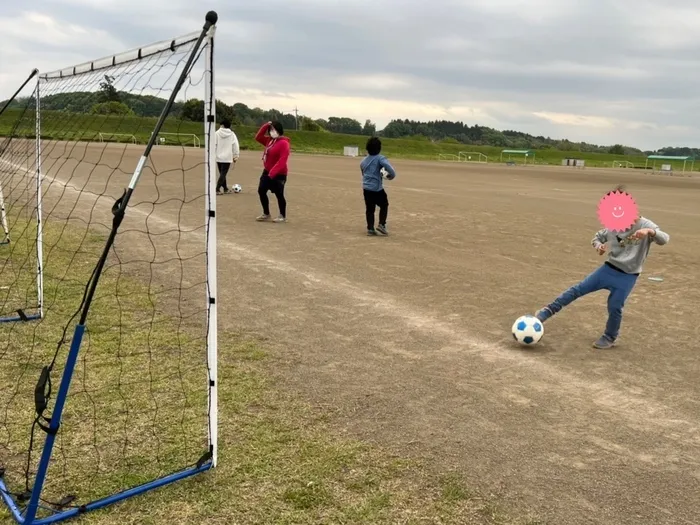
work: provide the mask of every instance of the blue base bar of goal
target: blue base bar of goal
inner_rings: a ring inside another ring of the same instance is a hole
[[[4,483],[0,478],[0,494],[16,522],[22,525],[43,525],[61,522],[116,503],[121,501],[187,478],[207,471],[212,468],[212,462],[210,461],[199,467],[193,467],[150,482],[98,500],[80,507],[58,512],[50,516],[34,520],[30,523],[25,521],[21,511],[11,495],[7,493],[7,489]]]
[[[25,319],[17,315],[18,316],[6,317],[0,317],[0,323],[5,323],[20,322],[25,321]],[[32,321],[41,319],[41,315],[37,313],[38,314],[27,315],[26,317],[26,321]]]
[[[12,515],[15,521],[19,523],[24,523],[24,519],[21,510],[17,506],[12,495],[8,493],[8,490],[5,484],[3,479],[0,478],[0,496]]]

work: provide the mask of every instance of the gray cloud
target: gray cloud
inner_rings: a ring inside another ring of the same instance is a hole
[[[377,8],[371,0],[340,1],[330,0],[267,1],[251,3],[209,2],[219,12],[217,59],[220,93],[228,93],[225,87],[273,93],[277,100],[292,93],[410,102],[446,108],[477,108],[481,124],[598,143],[620,142],[650,148],[671,144],[700,145],[700,126],[696,125],[695,112],[700,106],[698,60],[700,45],[693,28],[700,20],[700,4],[689,0],[532,0],[526,3],[515,0],[484,0],[467,3],[454,0],[382,0]],[[35,0],[31,9],[66,23],[103,31],[128,48],[201,28],[204,13],[187,0],[123,1],[95,0]],[[104,53],[103,45],[79,43],[72,47],[67,39],[50,52],[50,62],[61,68],[61,58],[83,61]],[[31,29],[22,43],[23,56],[1,56],[3,68],[19,74],[33,56],[47,62],[47,45],[34,43]],[[0,19],[17,17],[26,9],[2,5]],[[0,95],[13,90],[6,73],[0,77]],[[377,119],[369,102],[365,117]],[[302,107],[301,112],[318,116],[313,107]],[[469,122],[469,110],[455,111]]]

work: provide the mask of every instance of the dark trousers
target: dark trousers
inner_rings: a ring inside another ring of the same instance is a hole
[[[366,217],[368,230],[374,229],[375,219],[375,210],[378,205],[380,210],[379,215],[379,225],[385,225],[387,220],[389,203],[388,202],[388,197],[384,189],[377,191],[366,190],[363,190],[366,209]]]
[[[286,218],[286,199],[284,193],[284,191],[287,179],[287,175],[278,175],[272,179],[266,170],[264,170],[260,178],[258,192],[264,215],[270,215],[268,192],[272,192],[276,196],[279,208],[280,215]]]
[[[227,180],[226,182],[226,177],[232,163],[217,162],[217,166],[219,171],[219,177],[217,183],[216,192],[220,191],[220,187],[224,191],[228,191]]]

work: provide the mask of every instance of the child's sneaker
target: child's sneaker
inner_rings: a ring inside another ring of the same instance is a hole
[[[368,229],[367,231],[367,235],[370,236],[377,236],[377,231],[374,229]]]
[[[258,216],[256,219],[256,221],[262,222],[263,221],[267,221],[271,219],[270,215],[265,214]]]
[[[606,335],[602,335],[593,345],[594,348],[599,349],[609,349],[615,346],[615,340]]]
[[[535,316],[539,321],[543,323],[554,315],[554,313],[547,307],[543,307],[543,308],[537,311],[535,315]]]
[[[278,223],[283,223],[287,222],[287,221],[286,217],[279,215],[281,216],[279,216],[273,220],[273,222]]]
[[[384,235],[388,235],[388,231],[385,224],[379,224],[376,230]]]

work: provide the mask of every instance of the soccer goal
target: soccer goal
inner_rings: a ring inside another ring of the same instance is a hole
[[[115,142],[120,143],[129,142],[133,144],[137,144],[138,142],[137,137],[131,134],[113,133],[104,133],[100,132],[98,135],[98,140],[101,142]]]
[[[42,246],[40,174],[41,144],[38,138],[38,108],[35,97],[35,78],[38,72],[35,68],[0,111],[0,129],[9,129],[9,133],[0,142],[0,221],[4,230],[0,246],[0,323],[35,321],[42,318],[43,285]]]
[[[158,133],[158,143],[162,145],[169,145],[190,146],[200,148],[201,146],[201,142],[198,136],[194,134],[162,132]]]
[[[458,157],[459,162],[467,162],[486,163],[488,162],[488,158],[485,154],[478,152],[459,152]]]
[[[344,148],[343,155],[346,156],[353,157],[357,157],[359,154],[359,147],[355,146],[345,146]]]
[[[200,31],[54,72],[39,72],[32,94],[17,98],[0,117],[0,129],[13,129],[2,152],[2,184],[13,253],[1,253],[0,285],[18,279],[22,257],[43,247],[43,318],[37,323],[0,323],[0,497],[16,522],[28,525],[56,523],[210,470],[217,465],[217,356],[216,199],[214,49],[216,13],[210,11]],[[130,132],[151,138],[144,147],[115,148],[98,141],[78,138],[116,132],[124,116],[41,110],[42,101],[50,97],[53,106],[93,92],[95,99],[108,76],[116,93],[130,100],[159,97],[163,108],[158,121],[129,117]],[[182,121],[177,104],[194,96],[204,99],[204,150],[154,148],[164,123],[174,130],[192,124]],[[16,207],[42,210],[39,219],[30,213],[26,222]],[[37,223],[42,236],[15,234],[15,230],[34,230]]]
[[[438,154],[438,161],[447,162],[459,162],[460,159],[458,155],[450,154]]]
[[[624,161],[617,160],[613,161],[612,166],[614,168],[634,168],[634,164],[633,163],[629,161]]]

